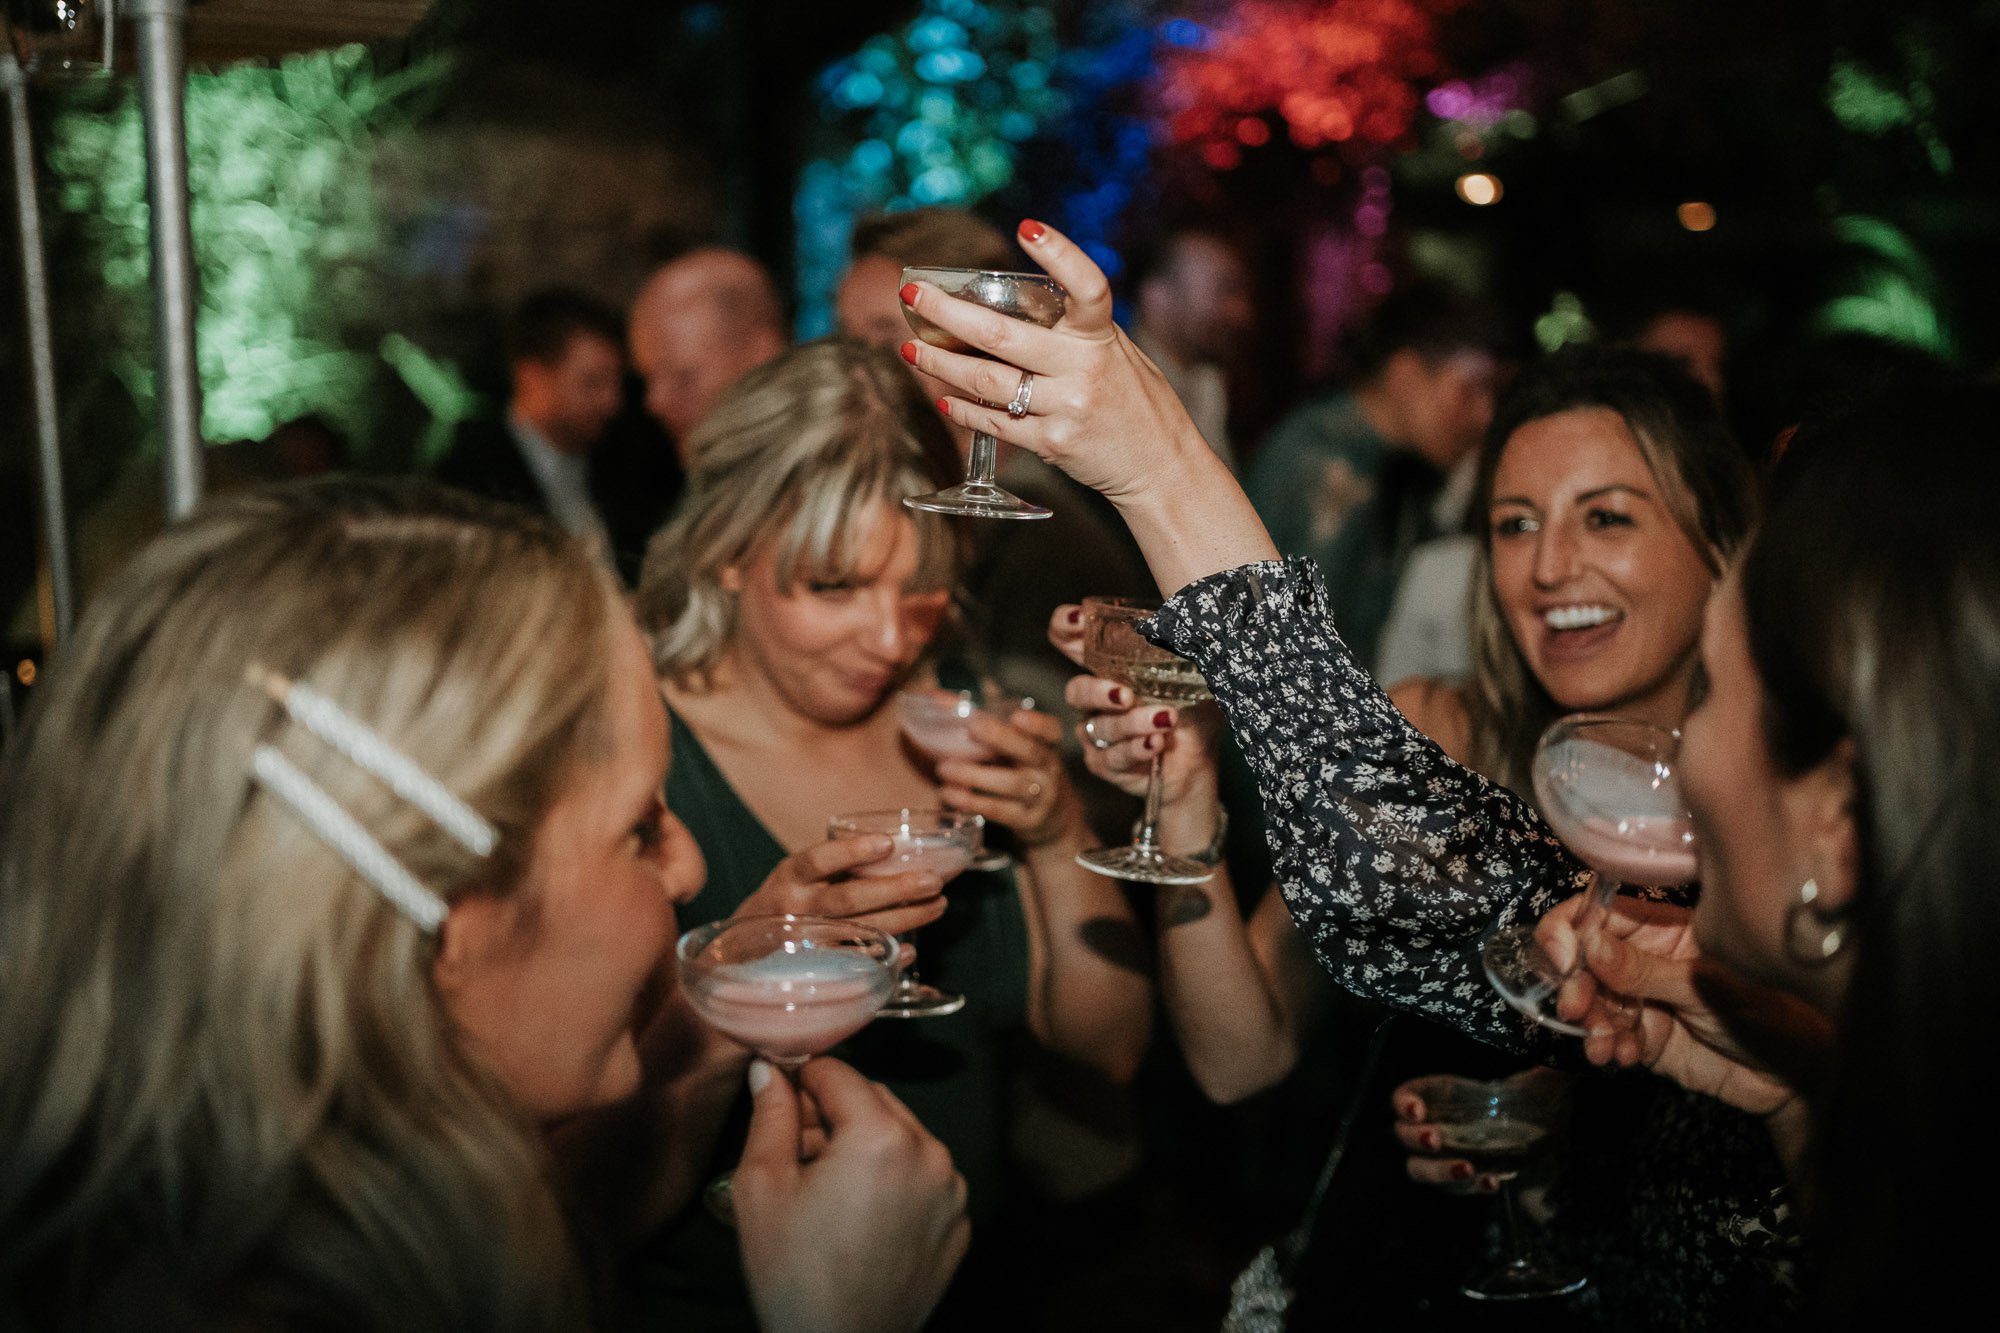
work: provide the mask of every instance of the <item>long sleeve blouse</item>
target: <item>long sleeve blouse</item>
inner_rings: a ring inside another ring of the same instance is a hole
[[[1453,761],[1409,723],[1353,658],[1335,631],[1315,565],[1294,558],[1249,565],[1200,579],[1177,592],[1145,628],[1149,638],[1197,664],[1228,720],[1262,794],[1274,873],[1291,916],[1337,984],[1356,995],[1433,1019],[1493,1044],[1576,1065],[1576,1046],[1533,1026],[1506,1006],[1483,976],[1478,948],[1489,931],[1538,917],[1585,886],[1590,872],[1559,843],[1528,802]],[[1597,1169],[1581,1172],[1569,1221],[1593,1240],[1607,1318],[1617,1327],[1774,1327],[1792,1313],[1791,1271],[1796,1235],[1776,1154],[1755,1120],[1717,1102],[1647,1079],[1638,1102],[1616,1094],[1597,1103],[1625,1108],[1607,1142],[1586,1142],[1603,1125],[1578,1125]],[[1591,1083],[1632,1084],[1608,1075]]]

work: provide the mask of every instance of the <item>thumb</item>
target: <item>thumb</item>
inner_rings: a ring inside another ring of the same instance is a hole
[[[1600,930],[1587,944],[1585,952],[1588,969],[1604,987],[1631,998],[1658,1002],[1676,1008],[1685,1008],[1699,1003],[1694,987],[1691,962],[1652,954]]]
[[[790,1082],[765,1060],[757,1059],[749,1065],[748,1079],[753,1095],[753,1105],[741,1166],[782,1174],[797,1173],[800,1152],[800,1117],[797,1097]]]

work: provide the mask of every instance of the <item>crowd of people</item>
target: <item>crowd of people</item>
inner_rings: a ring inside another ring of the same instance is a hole
[[[1965,1036],[1999,920],[1984,890],[2000,756],[2000,502],[1978,459],[2000,389],[1898,366],[1803,403],[1771,467],[1728,426],[1720,328],[1708,311],[1667,303],[1592,343],[1528,358],[1489,306],[1416,283],[1373,312],[1340,392],[1301,404],[1253,449],[1228,434],[1227,352],[1252,324],[1244,256],[1206,227],[1158,237],[1135,266],[1128,334],[1102,269],[1058,231],[1031,220],[1011,239],[965,211],[926,208],[857,226],[833,336],[793,344],[770,276],[744,254],[704,247],[653,274],[625,315],[569,290],[534,293],[510,321],[505,411],[461,430],[430,479],[327,477],[220,493],[103,577],[0,767],[0,1327],[760,1329],[823,1333],[1036,1327],[1160,1327],[1171,1280],[1119,1238],[1159,1242],[1189,1219],[1134,1191],[1160,1061],[1218,1105],[1297,1091],[1313,1124],[1341,1124],[1349,1179],[1299,1264],[1290,1327],[1504,1327],[1439,1276],[1434,1210],[1501,1187],[1496,1167],[1447,1150],[1425,1075],[1551,1068],[1571,1123],[1531,1211],[1589,1285],[1530,1303],[1540,1328],[1844,1327],[1969,1303],[1991,1235],[1937,1131],[1994,1081]],[[957,1013],[870,1024],[790,1076],[704,1022],[676,975],[673,940],[696,925],[783,913],[850,920],[906,939],[904,965],[964,996]],[[1627,717],[1669,732],[1700,855],[1699,884],[1619,895],[1594,916],[1588,866],[1550,831],[1529,775],[1538,738],[1571,714]],[[1169,707],[1090,671],[1085,596],[1153,598],[1143,634],[1197,667],[1214,702]],[[1069,294],[1055,328],[1013,320],[901,276],[914,263],[1047,271]],[[963,521],[901,505],[958,479],[975,430],[1001,441],[1003,484],[1057,512],[1043,524]],[[886,809],[975,821],[990,853],[949,879],[834,821]],[[1521,924],[1562,968],[1563,1035],[1511,1009],[1482,973],[1482,942]],[[1127,832],[1157,770],[1149,814],[1163,848],[1213,868],[1202,883],[1124,884],[1079,859]],[[898,700],[956,690],[978,703],[959,754],[913,746]],[[911,338],[911,309],[972,351]],[[1290,1163],[1304,1198],[1326,1147]]]

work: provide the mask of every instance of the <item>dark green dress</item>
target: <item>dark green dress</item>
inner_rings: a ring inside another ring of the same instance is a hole
[[[956,1014],[939,1018],[875,1021],[832,1053],[892,1090],[948,1148],[969,1186],[969,1209],[975,1224],[998,1213],[1002,1186],[1009,1044],[1026,1026],[1029,936],[1012,870],[962,874],[946,886],[947,912],[916,937],[925,981],[966,994],[969,1002]],[[685,1329],[754,1329],[733,1232],[715,1222],[697,1200],[662,1229],[628,1267],[624,1298],[633,1327]],[[747,807],[690,729],[671,715],[672,762],[665,802],[691,831],[707,862],[708,878],[702,892],[678,913],[684,930],[727,916],[760,886],[787,853]],[[747,1092],[733,1109],[709,1164],[713,1175],[728,1170],[741,1154],[748,1114]]]

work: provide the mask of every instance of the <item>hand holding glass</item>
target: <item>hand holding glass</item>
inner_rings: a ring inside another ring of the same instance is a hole
[[[829,839],[868,833],[885,833],[894,841],[892,851],[882,859],[856,867],[853,874],[879,877],[909,871],[928,871],[947,882],[968,868],[980,850],[978,817],[950,810],[906,808],[836,816],[828,821]],[[966,997],[919,982],[913,966],[903,969],[893,991],[879,1007],[880,1016],[896,1018],[941,1017],[959,1011]]]
[[[1138,632],[1138,623],[1159,609],[1159,602],[1127,598],[1089,597],[1082,602],[1084,664],[1092,674],[1128,686],[1141,704],[1192,705],[1211,699],[1205,679],[1191,662],[1153,644]],[[1166,885],[1201,883],[1214,877],[1214,867],[1192,858],[1164,852],[1157,843],[1157,825],[1161,796],[1161,754],[1155,753],[1151,762],[1144,815],[1133,844],[1084,852],[1075,859],[1085,868],[1116,878]]]
[[[1045,328],[1054,326],[1064,314],[1067,292],[1052,279],[1043,274],[940,267],[911,266],[903,269],[902,283],[926,282],[957,298]],[[996,484],[997,442],[985,432],[974,432],[966,479],[962,484],[928,494],[903,499],[910,508],[963,516],[1028,520],[1049,518],[1051,510],[1026,502]],[[905,319],[920,339],[940,349],[990,359],[990,355],[934,324],[904,304]]]
[[[894,702],[903,735],[934,762],[949,758],[988,763],[997,757],[995,750],[972,735],[971,718],[982,712],[1005,723],[1015,712],[1034,710],[1035,699],[991,690],[979,692],[938,688],[911,688],[897,693]],[[1012,859],[1005,851],[989,850],[983,843],[984,818],[976,816],[982,835],[981,849],[967,868],[982,871],[1004,869]]]
[[[1554,1071],[1535,1068],[1493,1083],[1445,1074],[1418,1080],[1409,1086],[1424,1104],[1424,1117],[1438,1128],[1440,1153],[1469,1159],[1477,1172],[1500,1180],[1506,1252],[1501,1261],[1470,1273],[1460,1288],[1465,1297],[1484,1301],[1511,1301],[1567,1294],[1587,1286],[1587,1276],[1550,1261],[1530,1239],[1519,1218],[1516,1179],[1529,1162],[1547,1154],[1563,1124],[1568,1108],[1568,1082]]]
[[[870,1022],[890,994],[897,980],[900,948],[892,937],[873,927],[847,920],[793,915],[730,917],[686,932],[677,943],[678,983],[691,1008],[710,1026],[769,1061],[796,1084],[796,1071],[814,1056],[828,1050]],[[710,1212],[725,1223],[733,1221],[728,1175],[711,1182],[705,1196]]]
[[[1644,722],[1581,713],[1555,721],[1538,741],[1531,779],[1545,819],[1570,851],[1592,868],[1588,909],[1578,917],[1579,955],[1605,919],[1620,882],[1650,887],[1693,882],[1698,872],[1693,825],[1678,790],[1676,771],[1677,736]],[[1482,948],[1482,962],[1489,979],[1510,1005],[1546,1027],[1573,1035],[1585,1035],[1585,1029],[1555,1016],[1556,995],[1578,967],[1558,968],[1536,940],[1534,924],[1520,924],[1494,934]]]

